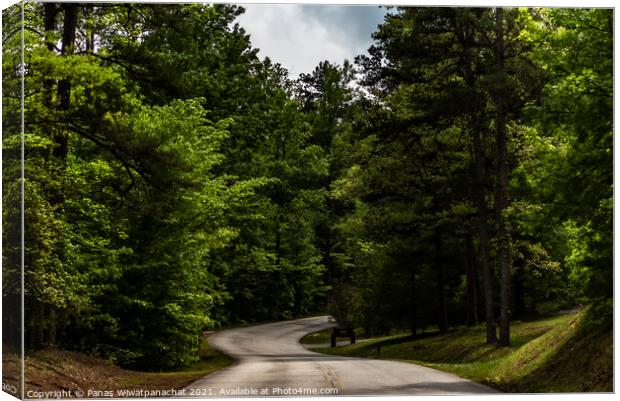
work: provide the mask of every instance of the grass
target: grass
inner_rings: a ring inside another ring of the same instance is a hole
[[[444,334],[434,333],[415,340],[406,334],[377,338],[344,347],[314,349],[314,351],[337,355],[398,360],[415,363],[453,373],[465,378],[508,392],[540,392],[613,391],[613,337],[611,332],[586,335],[579,329],[586,311],[574,313],[528,322],[514,322],[511,328],[511,346],[507,347],[485,344],[485,329],[483,325],[473,328],[461,327]]]
[[[300,339],[300,343],[305,344],[321,344],[330,343],[331,339],[332,329],[330,328],[324,330],[308,334]],[[360,328],[354,329],[357,340],[365,340],[369,338],[363,334],[363,330]],[[346,337],[338,337],[336,341],[347,341],[350,339]],[[405,333],[402,330],[401,333]]]
[[[330,343],[331,339],[331,335],[332,329],[326,329],[328,330],[323,330],[315,333],[311,333],[301,338],[300,342],[303,344],[313,344]]]
[[[53,348],[40,350],[26,357],[26,390],[41,391],[68,390],[83,389],[85,397],[103,397],[94,391],[112,391],[113,396],[118,396],[117,390],[159,390],[182,389],[196,380],[212,372],[230,365],[235,361],[210,347],[207,340],[203,338],[199,351],[200,360],[181,371],[156,373],[134,371],[120,368],[105,360],[88,356],[80,353],[64,351]]]
[[[333,329],[329,328],[324,330],[308,334],[300,339],[300,343],[305,344],[322,344],[331,342],[331,336]],[[367,338],[363,333],[361,329],[355,329],[355,335],[357,340]],[[350,337],[343,336],[345,337],[337,337],[337,341],[348,341]]]

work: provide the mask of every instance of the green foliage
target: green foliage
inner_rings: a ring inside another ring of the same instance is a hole
[[[581,291],[594,298],[612,296],[612,222],[612,117],[612,55],[611,14],[606,10],[581,10],[556,9],[544,11],[548,21],[543,27],[539,26],[532,34],[538,43],[532,58],[548,71],[549,81],[540,102],[530,107],[537,140],[532,156],[538,160],[528,160],[522,165],[529,177],[540,177],[531,182],[532,196],[549,206],[544,218],[554,221],[566,232],[568,247],[559,257],[563,257]]]
[[[583,322],[583,331],[584,337],[589,334],[608,333],[612,331],[613,325],[613,299],[600,297],[602,298],[596,298],[588,310]]]

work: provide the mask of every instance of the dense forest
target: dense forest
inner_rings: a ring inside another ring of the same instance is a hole
[[[28,351],[51,345],[107,358],[122,366],[150,370],[171,370],[193,362],[202,332],[230,324],[285,319],[328,311],[344,326],[362,327],[370,335],[405,329],[415,335],[430,327],[443,332],[459,325],[486,325],[486,342],[510,345],[510,321],[588,305],[591,328],[609,328],[612,320],[613,275],[613,125],[613,11],[604,9],[392,8],[374,34],[372,47],[353,61],[321,62],[314,70],[293,79],[276,61],[260,57],[248,34],[234,21],[245,10],[233,5],[91,4],[25,3],[24,17],[25,273],[25,340]],[[19,302],[20,242],[20,150],[21,52],[20,7],[3,12],[3,250],[4,344],[19,344],[15,304]]]

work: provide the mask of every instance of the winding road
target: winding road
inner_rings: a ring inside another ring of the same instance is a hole
[[[201,378],[186,388],[187,395],[201,397],[290,396],[351,395],[367,395],[470,394],[495,393],[493,389],[461,378],[455,375],[409,363],[335,356],[319,354],[306,349],[298,342],[304,335],[331,327],[327,317],[323,316],[226,330],[214,334],[208,339],[212,346],[236,359],[236,364]]]

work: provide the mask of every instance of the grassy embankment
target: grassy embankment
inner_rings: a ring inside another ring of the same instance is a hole
[[[581,327],[586,311],[574,313],[528,322],[516,322],[511,326],[512,346],[506,347],[485,344],[485,330],[483,325],[474,328],[461,327],[444,334],[426,334],[415,340],[406,334],[377,338],[342,347],[312,349],[318,352],[337,355],[398,360],[415,363],[456,374],[462,377],[508,392],[567,392],[600,391],[609,392],[613,390],[613,336],[611,331],[594,334],[585,334]],[[302,342],[329,342],[329,331],[324,331],[305,337]]]
[[[330,329],[319,331],[320,332],[311,333],[303,337],[300,341],[300,343],[309,345],[330,343],[332,330]],[[364,334],[362,329],[356,327],[355,331],[356,339],[359,340],[367,340],[367,338]],[[337,340],[339,342],[348,342],[349,338],[345,336],[343,337],[338,337]],[[406,333],[403,330],[402,333]]]
[[[88,390],[111,391],[117,396],[116,390],[160,390],[181,389],[196,380],[214,371],[233,364],[233,360],[210,347],[206,339],[203,338],[199,352],[200,360],[182,371],[174,372],[154,373],[131,371],[115,366],[109,361],[88,356],[82,353],[63,351],[53,348],[43,349],[31,354],[26,357],[26,391],[46,391],[63,390],[73,391],[79,388],[85,392],[84,396],[88,398]],[[17,363],[8,363],[3,366],[17,366]],[[5,375],[11,376],[11,372],[4,372]],[[17,380],[17,370],[14,374]]]
[[[303,344],[316,344],[329,343],[331,340],[331,330],[324,330],[318,332],[309,334],[303,337],[300,341]]]

